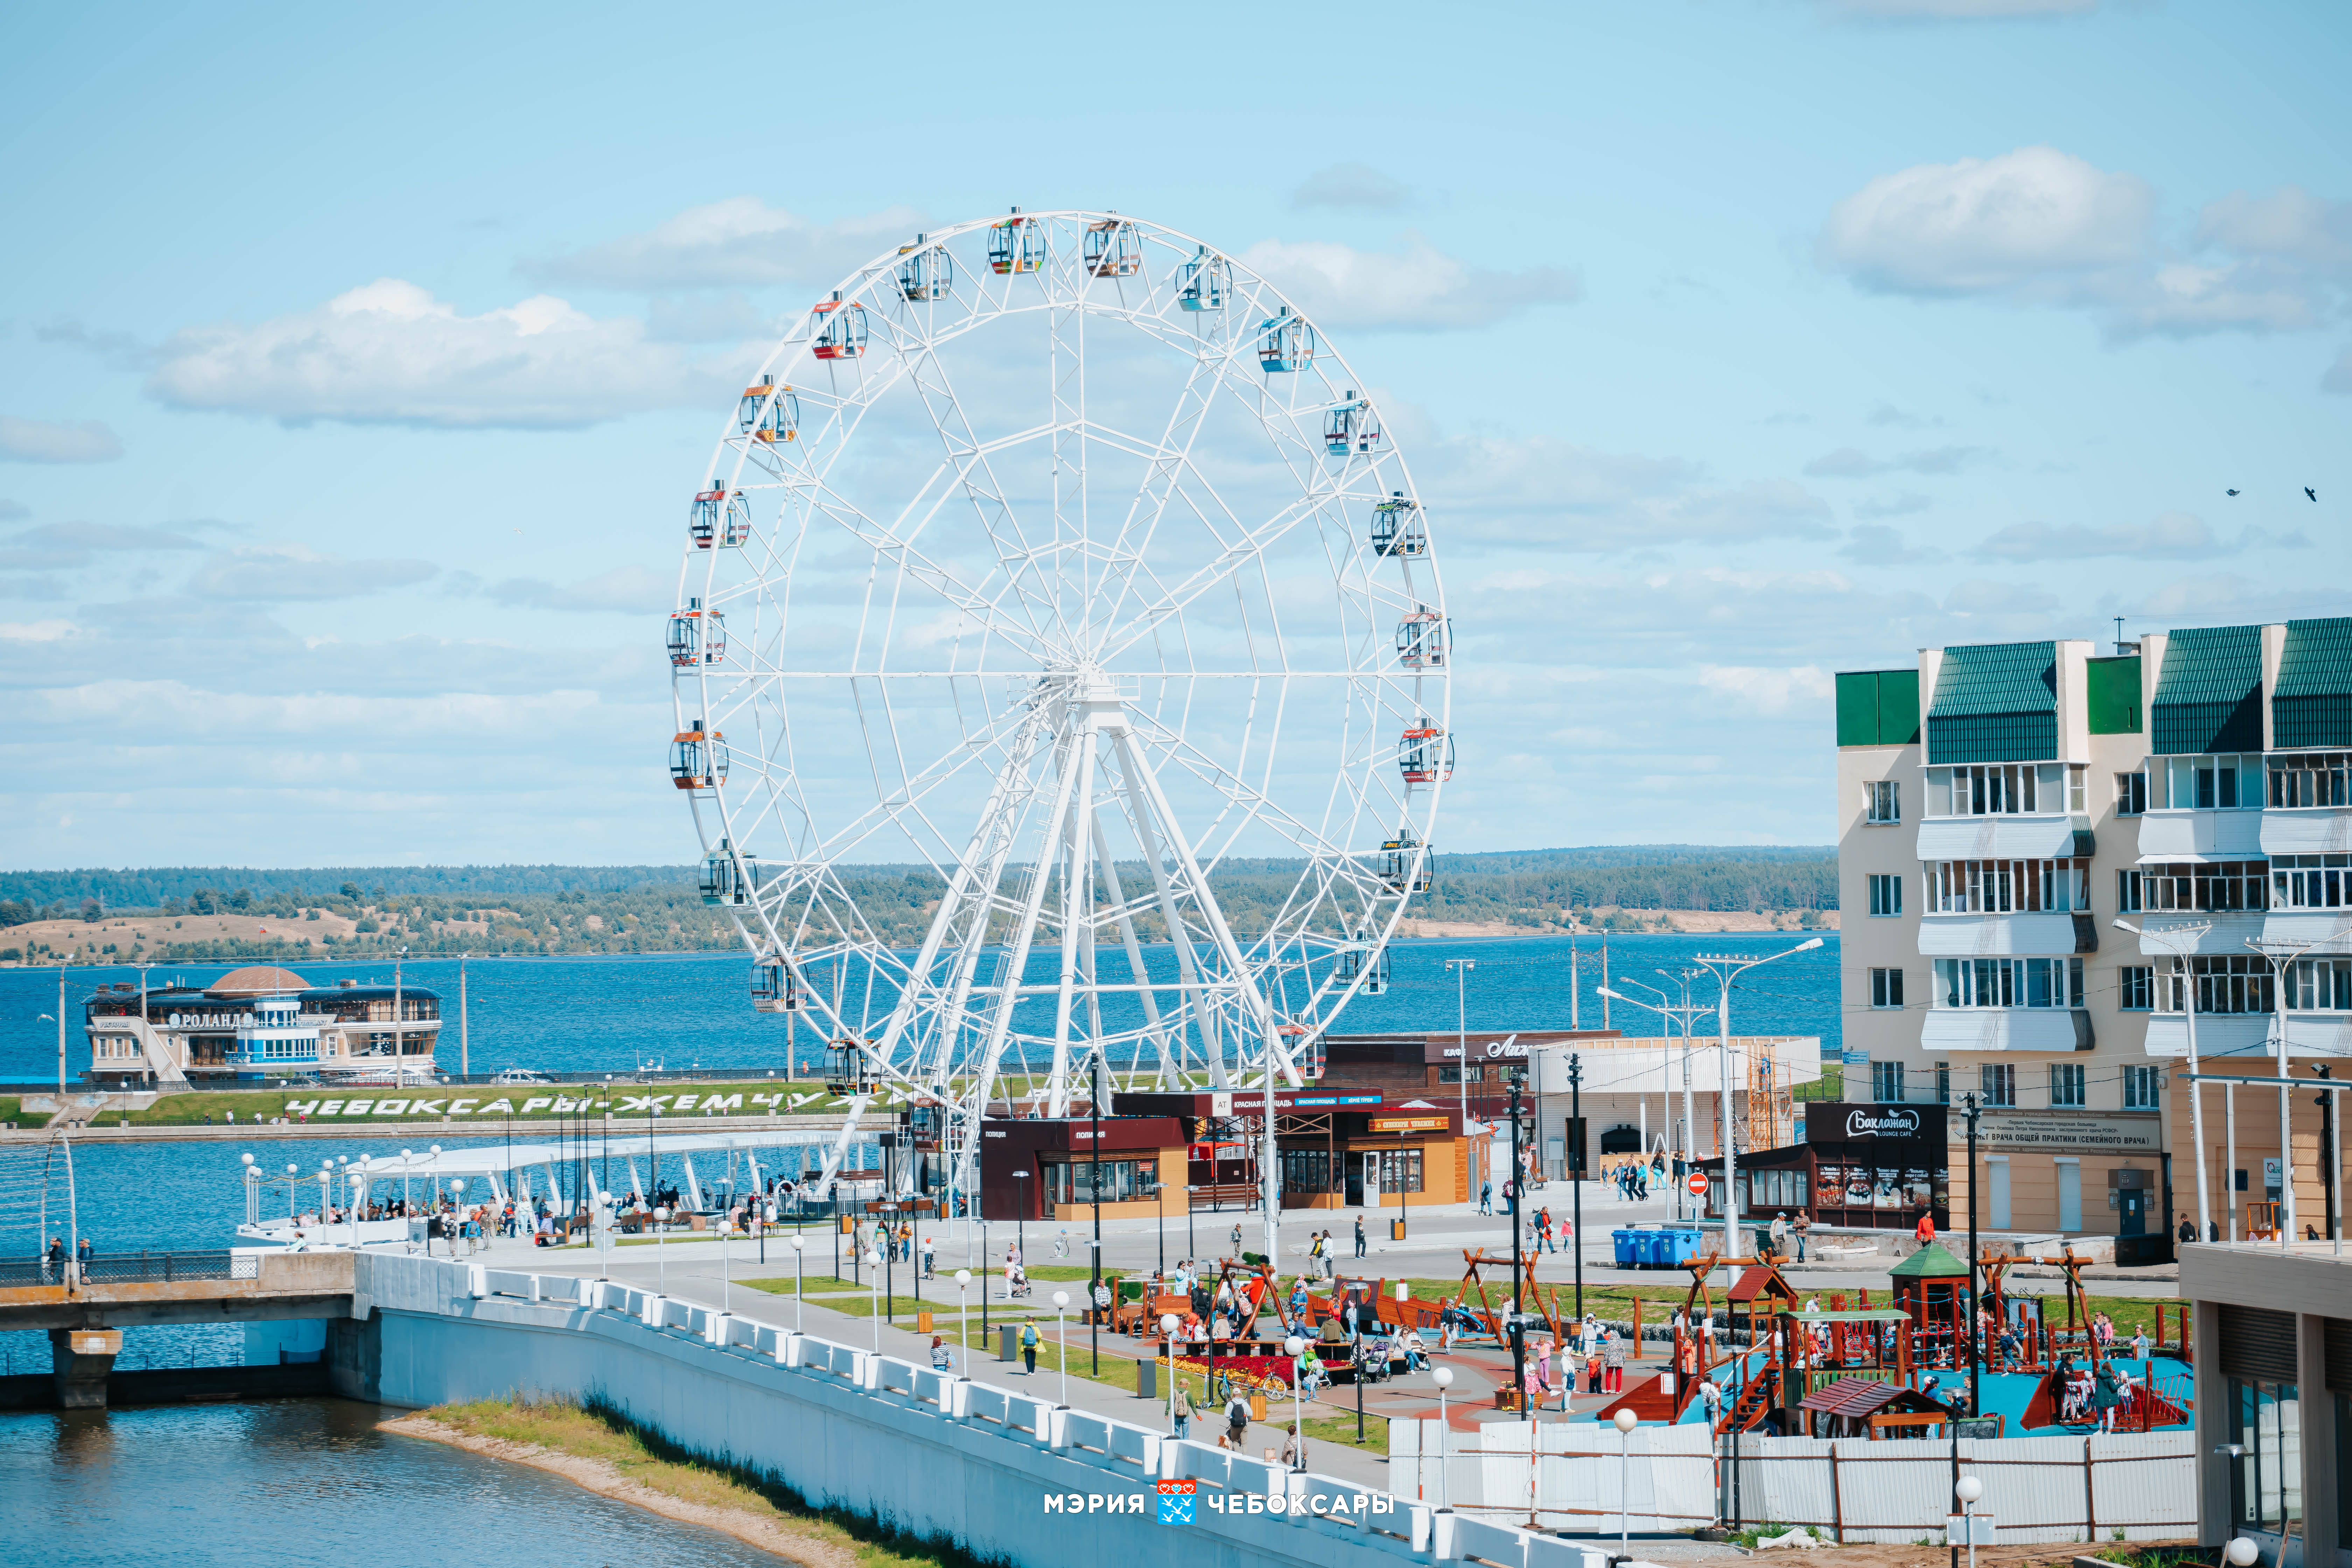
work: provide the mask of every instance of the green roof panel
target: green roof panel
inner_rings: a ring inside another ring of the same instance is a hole
[[[1928,763],[2054,760],[2058,755],[2054,642],[1960,646],[1947,647],[1926,723]]]
[[[2336,747],[2352,745],[2352,617],[2288,621],[2280,670],[2273,698],[2273,743],[2280,748]]]
[[[2262,749],[2260,626],[2179,629],[2170,635],[2151,709],[2152,751],[2159,756]]]
[[[1840,747],[1913,744],[1918,738],[1918,679],[1916,668],[1878,671],[1839,672],[1835,677],[1837,743]]]
[[[1888,1272],[1895,1278],[1940,1279],[1969,1276],[1969,1268],[1937,1242],[1930,1240],[1893,1266]]]

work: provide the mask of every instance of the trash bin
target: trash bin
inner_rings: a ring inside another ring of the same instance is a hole
[[[934,1331],[933,1313],[929,1310],[919,1310],[917,1314],[916,1333],[928,1334]]]
[[[1621,1228],[1612,1232],[1614,1252],[1614,1265],[1620,1268],[1634,1267],[1637,1259],[1637,1232]]]
[[[1157,1383],[1157,1374],[1159,1371],[1159,1362],[1151,1357],[1138,1362],[1138,1398],[1150,1400],[1158,1398]]]
[[[1664,1232],[1656,1229],[1644,1229],[1637,1232],[1636,1267],[1654,1268],[1664,1266],[1667,1261],[1667,1237]]]
[[[1390,1232],[1391,1240],[1402,1240],[1406,1238],[1406,1222],[1401,1218],[1390,1220]]]
[[[1006,1324],[1000,1327],[1000,1362],[1013,1363],[1019,1361],[1018,1325]]]

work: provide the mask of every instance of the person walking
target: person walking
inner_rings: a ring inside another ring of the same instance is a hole
[[[1354,1257],[1359,1259],[1365,1258],[1367,1251],[1367,1241],[1363,1215],[1360,1214],[1355,1217],[1354,1227]]]
[[[1915,1230],[1915,1238],[1922,1247],[1937,1239],[1931,1209],[1923,1209]]]
[[[1723,1395],[1720,1388],[1710,1374],[1702,1378],[1697,1386],[1697,1392],[1703,1406],[1709,1429],[1713,1430],[1718,1422]]]
[[[1175,1384],[1171,1405],[1172,1435],[1178,1440],[1187,1439],[1193,1411],[1189,1395],[1181,1379],[1175,1377],[1175,1370],[1171,1363],[1171,1375]]]
[[[1491,1180],[1482,1179],[1479,1194],[1479,1213],[1483,1215],[1491,1216],[1493,1210],[1493,1187]]]
[[[930,1344],[930,1363],[935,1371],[946,1373],[951,1370],[951,1352],[944,1346],[943,1336],[933,1335]]]
[[[1800,1210],[1790,1227],[1795,1240],[1797,1251],[1797,1261],[1802,1264],[1806,1259],[1807,1243],[1811,1225],[1809,1211]]]
[[[1307,1467],[1307,1441],[1295,1422],[1287,1425],[1286,1440],[1281,1454],[1282,1464],[1287,1468],[1303,1472]]]
[[[1785,1257],[1787,1252],[1790,1226],[1786,1211],[1779,1211],[1769,1226],[1773,1253],[1777,1257]]]
[[[1039,1337],[1034,1322],[1024,1322],[1019,1338],[1027,1374],[1032,1376],[1035,1373],[1039,1342]]]
[[[1235,1451],[1243,1451],[1251,1412],[1247,1399],[1237,1387],[1230,1392],[1224,1411],[1228,1426],[1226,1436],[1227,1447]]]
[[[1231,1230],[1231,1256],[1237,1261],[1241,1258],[1243,1247],[1243,1232],[1237,1221]]]
[[[1613,1394],[1622,1393],[1627,1348],[1624,1341],[1613,1328],[1607,1334],[1603,1347],[1603,1361],[1605,1372],[1604,1392]]]

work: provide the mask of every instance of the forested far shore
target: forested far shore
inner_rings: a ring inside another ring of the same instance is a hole
[[[0,872],[0,963],[127,962],[167,952],[181,962],[264,956],[369,956],[404,947],[412,953],[666,952],[733,949],[741,942],[722,912],[702,902],[692,867],[523,867],[494,868],[363,868],[299,870],[200,868]],[[1835,853],[1828,847],[1710,848],[1703,846],[1625,846],[1436,857],[1433,889],[1412,901],[1412,918],[1433,922],[1490,922],[1533,930],[1627,929],[1626,910],[1804,913],[1837,909]],[[917,942],[946,887],[942,878],[924,868],[840,867],[836,875],[878,937],[896,945]],[[1212,886],[1234,926],[1260,930],[1295,884],[1297,862],[1233,858],[1212,874]],[[1138,925],[1146,940],[1165,936],[1155,914]]]

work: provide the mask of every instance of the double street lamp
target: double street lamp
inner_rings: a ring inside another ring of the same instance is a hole
[[[1720,1084],[1720,1139],[1724,1165],[1725,1215],[1725,1258],[1736,1260],[1742,1256],[1738,1241],[1739,1202],[1734,1180],[1736,1165],[1736,1129],[1733,1120],[1731,1058],[1728,1027],[1728,994],[1734,979],[1747,969],[1824,946],[1818,937],[1780,952],[1755,958],[1727,954],[1697,954],[1695,962],[1715,974],[1720,987],[1717,1005]]]

